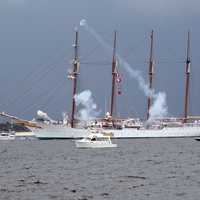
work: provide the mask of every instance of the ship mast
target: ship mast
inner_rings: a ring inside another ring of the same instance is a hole
[[[190,50],[190,31],[188,31],[187,40],[187,50],[186,55],[187,53],[186,64],[186,81],[185,85],[186,83],[185,87],[186,85],[185,90],[185,98],[184,113],[184,123],[186,123],[187,122],[188,114],[189,97],[189,90],[190,78],[191,68],[190,64],[191,66]]]
[[[116,59],[116,41],[117,33],[118,32],[114,31],[114,41],[113,50],[112,65],[112,84],[111,99],[111,109],[110,113],[111,117],[113,117],[114,111],[114,109],[116,105],[116,74],[117,76],[116,67],[117,62]],[[116,113],[116,110],[115,111]]]
[[[71,126],[73,129],[74,125],[74,118],[76,107],[75,96],[77,92],[77,79],[78,77],[80,64],[78,56],[78,31],[76,31],[75,34],[75,42],[73,46],[74,46],[74,54],[73,67],[73,71],[71,75],[71,77],[73,81],[73,88],[72,99],[72,103],[71,120]]]
[[[149,63],[149,88],[151,92],[153,88],[153,80],[154,70],[153,55],[153,46],[154,34],[153,30],[152,30],[150,38],[151,38],[150,50]],[[147,114],[147,120],[149,119],[150,115],[150,111],[152,104],[152,96],[148,96]]]

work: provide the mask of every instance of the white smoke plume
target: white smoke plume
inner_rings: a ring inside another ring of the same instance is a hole
[[[90,90],[84,90],[84,91],[80,93],[75,95],[75,101],[77,106],[81,106],[82,107],[78,112],[78,118],[85,121],[92,119],[98,116],[99,114],[99,112],[97,110],[97,106],[94,102],[93,97],[92,99],[92,94]]]
[[[37,111],[36,120],[41,120],[48,121],[52,123],[56,122],[56,121],[49,117],[48,114],[40,110]]]
[[[62,112],[63,122],[63,124],[68,124],[69,120],[69,116],[68,116],[67,112]]]
[[[163,92],[158,92],[160,93],[153,95],[155,96],[154,98],[154,102],[150,110],[150,116],[149,120],[153,119],[154,118],[160,118],[166,116],[168,112],[168,109],[166,103],[166,94]]]
[[[146,83],[140,71],[132,69],[132,68],[129,63],[122,58],[118,53],[117,56],[117,57],[121,66],[123,66],[127,73],[138,82],[140,90],[141,89],[144,93],[146,97],[150,96],[154,99],[152,107],[150,111],[150,119],[152,119],[158,117],[163,117],[167,115],[168,111],[166,100],[166,94],[163,92],[155,93],[155,91],[154,90],[150,90],[149,86]],[[90,27],[85,19],[82,19],[80,22],[80,26],[83,26],[91,35],[95,37],[98,42],[105,48],[105,50],[109,52],[109,53],[112,52],[112,47],[106,43],[98,33],[91,27]]]
[[[87,21],[84,19],[83,18],[80,22],[80,26],[84,27],[96,40],[100,43],[107,52],[107,53],[111,53],[112,51],[112,47],[111,49],[110,45],[107,44],[104,40],[92,27],[88,25]]]

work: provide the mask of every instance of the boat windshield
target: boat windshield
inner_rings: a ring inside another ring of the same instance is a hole
[[[109,141],[110,140],[109,137],[93,137],[89,140],[94,141]]]

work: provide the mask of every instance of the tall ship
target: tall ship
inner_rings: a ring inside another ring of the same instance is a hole
[[[77,110],[76,99],[78,79],[80,74],[80,62],[78,53],[79,39],[78,30],[75,33],[74,51],[73,70],[68,76],[73,82],[72,95],[72,102],[71,115],[66,123],[53,122],[53,124],[47,120],[43,123],[33,124],[18,120],[18,123],[23,123],[32,130],[37,138],[42,139],[77,139],[87,137],[88,129],[102,129],[103,134],[109,134],[113,138],[154,138],[177,137],[196,137],[200,136],[200,117],[192,117],[188,116],[189,94],[190,72],[191,74],[190,66],[191,62],[190,55],[190,32],[188,32],[187,43],[187,57],[185,63],[186,67],[185,95],[184,116],[181,118],[160,118],[150,119],[150,112],[153,100],[151,95],[148,96],[147,101],[147,115],[146,120],[132,119],[119,119],[116,115],[117,94],[121,95],[120,86],[121,78],[118,70],[118,66],[116,50],[117,32],[114,32],[114,40],[112,62],[112,84],[111,93],[110,112],[108,112],[104,118],[99,119],[95,119],[88,121],[84,124],[80,123],[76,116]],[[153,90],[153,80],[155,72],[154,67],[153,45],[154,33],[152,30],[150,38],[149,74],[149,82],[148,86],[150,90]]]
[[[110,130],[104,130],[105,135],[106,134],[110,134],[111,138],[123,139],[130,138],[167,138],[172,137],[170,138],[187,137],[199,137],[200,133],[199,126],[196,126],[192,125],[191,127],[187,125],[183,125],[185,126],[175,127],[160,127],[149,129],[151,128],[145,128],[135,129],[131,128],[129,129],[125,128],[121,130],[114,129]],[[40,139],[79,139],[87,136],[88,134],[88,130],[86,129],[81,129],[73,128],[62,126],[49,126],[47,127],[37,131],[33,130],[35,134],[36,137]]]

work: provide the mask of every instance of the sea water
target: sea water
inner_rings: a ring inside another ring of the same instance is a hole
[[[113,140],[113,142],[118,144],[118,148],[92,149],[77,149],[73,140],[61,140],[41,141],[36,139],[30,140],[23,140],[17,139],[13,141],[0,141],[0,200],[7,200],[86,200],[95,199],[133,200],[131,199],[144,200],[148,199],[155,200],[191,200],[200,200],[200,142],[196,141],[192,138],[183,138],[179,139],[169,138],[161,139],[147,139]]]

